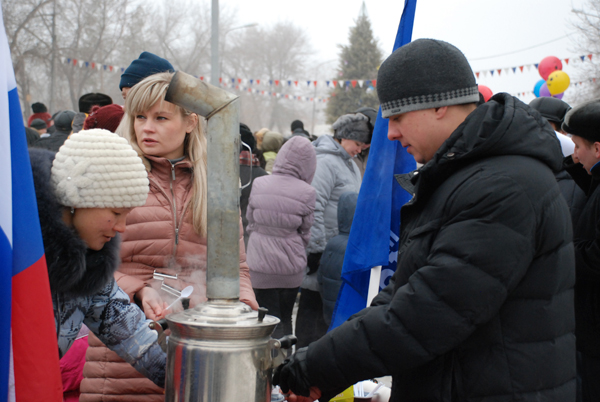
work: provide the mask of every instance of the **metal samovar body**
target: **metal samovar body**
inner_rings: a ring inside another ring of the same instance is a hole
[[[208,174],[207,301],[189,310],[172,314],[166,317],[171,334],[167,345],[166,402],[270,402],[272,369],[284,359],[282,349],[291,347],[296,338],[289,337],[279,340],[271,339],[270,335],[279,322],[278,318],[267,315],[265,309],[254,310],[239,301],[239,148],[240,144],[239,127],[239,107],[236,96],[184,73],[176,72],[164,99],[207,118]]]

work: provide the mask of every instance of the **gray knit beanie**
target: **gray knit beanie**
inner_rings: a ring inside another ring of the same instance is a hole
[[[332,126],[334,130],[334,138],[341,139],[346,139],[358,141],[366,144],[370,144],[372,135],[371,128],[369,125],[369,118],[365,115],[361,113],[354,113],[340,116]]]
[[[107,130],[100,129],[82,130],[70,136],[60,148],[53,162],[51,173],[51,177],[58,200],[64,206],[76,208],[131,208],[144,205],[149,191],[149,183],[146,171],[141,159],[125,139]]]
[[[470,103],[477,103],[479,99],[479,93],[473,72],[467,60],[460,50],[447,42],[431,39],[419,39],[401,47],[392,53],[382,64],[378,73],[377,91],[382,110],[382,117],[387,118],[399,114],[418,110]]]

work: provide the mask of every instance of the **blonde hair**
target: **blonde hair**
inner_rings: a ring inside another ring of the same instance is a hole
[[[193,193],[191,202],[192,212],[192,221],[195,232],[206,238],[207,230],[207,140],[201,125],[201,120],[199,116],[198,122],[191,132],[187,135],[184,141],[184,155],[189,158],[193,166],[192,177],[192,185]],[[135,116],[139,113],[149,110],[158,102],[163,102],[174,73],[159,73],[146,78],[132,88],[127,95],[125,106],[126,113],[119,128],[119,133],[128,140],[132,147],[142,159],[147,169],[151,171],[151,163],[145,156],[137,144],[137,139],[134,127]],[[176,109],[184,119],[194,113],[175,105]]]

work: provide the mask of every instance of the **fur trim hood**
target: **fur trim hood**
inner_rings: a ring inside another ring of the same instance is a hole
[[[112,278],[120,263],[119,252],[120,239],[118,235],[98,251],[90,250],[74,229],[67,226],[62,219],[63,206],[58,202],[51,180],[51,168],[56,153],[40,149],[29,149],[38,209],[51,290],[54,293],[64,293],[76,296],[89,296],[97,293],[105,287]]]

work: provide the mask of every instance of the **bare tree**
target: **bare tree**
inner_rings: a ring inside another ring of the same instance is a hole
[[[577,50],[587,54],[594,54],[596,55],[600,53],[600,0],[588,0],[581,9],[572,9],[574,17],[572,24],[579,34],[580,40],[576,43]],[[582,86],[577,92],[576,99],[578,102],[600,97],[600,65],[593,59],[591,63],[583,63],[579,65],[580,75],[579,80],[591,80],[590,85]]]
[[[304,30],[290,22],[278,22],[271,26],[264,26],[241,31],[236,35],[230,38],[233,44],[230,51],[224,53],[223,76],[263,79],[263,83],[279,80],[281,85],[272,84],[267,87],[262,87],[267,93],[282,92],[286,80],[293,79],[302,79],[306,77],[305,73],[312,50],[308,39]],[[307,114],[310,106],[302,102],[247,92],[242,92],[242,114],[241,119],[255,129],[265,126],[281,132],[288,131],[291,121]],[[283,93],[289,95],[306,94],[306,90],[302,91],[305,86],[298,88],[288,86]]]

